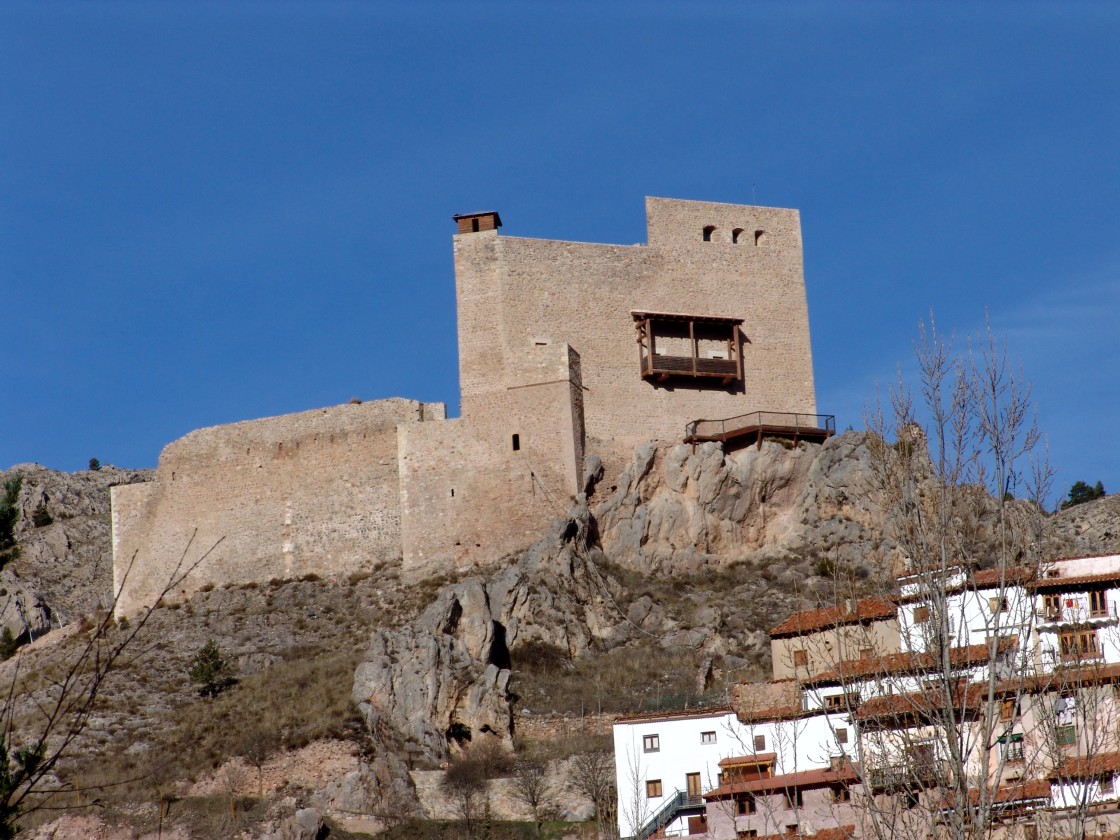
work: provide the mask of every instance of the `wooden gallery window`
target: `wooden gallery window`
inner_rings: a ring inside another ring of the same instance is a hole
[[[631,311],[637,329],[640,354],[640,374],[643,379],[656,383],[685,379],[700,385],[710,383],[713,387],[722,388],[743,379],[740,326],[743,319],[640,311]]]
[[[1061,657],[1065,660],[1095,659],[1100,657],[1100,648],[1096,630],[1071,630],[1060,633],[1059,638]]]
[[[647,798],[658,798],[662,796],[662,782],[659,780],[649,780],[646,782]]]

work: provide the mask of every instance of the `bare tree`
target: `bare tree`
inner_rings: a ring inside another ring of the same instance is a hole
[[[257,771],[258,781],[258,798],[263,798],[263,766],[266,761],[279,747],[280,741],[275,732],[263,729],[254,729],[244,734],[237,746],[237,753]]]
[[[449,799],[454,813],[463,823],[469,837],[474,837],[480,823],[489,812],[489,780],[481,763],[473,760],[468,755],[458,759],[450,764],[441,782],[441,789]]]
[[[554,808],[554,795],[547,771],[547,766],[544,762],[532,759],[526,759],[515,763],[513,770],[513,796],[527,806],[532,814],[538,838],[541,837],[543,820]]]
[[[3,728],[0,734],[0,840],[9,840],[17,835],[19,817],[44,807],[61,794],[75,792],[75,787],[58,780],[55,773],[60,762],[80,738],[96,709],[102,691],[111,673],[125,658],[153,614],[147,609],[134,621],[117,623],[113,615],[136,558],[134,554],[107,611],[97,616],[76,651],[60,648],[57,653],[59,677],[53,680],[49,688],[33,697],[37,714],[25,716],[17,722],[18,686],[23,655],[16,658],[7,692],[0,707]],[[171,593],[225,538],[220,538],[194,561],[187,561],[194,539],[192,534],[157,601]]]
[[[1025,639],[1016,634],[1029,624],[1034,602],[1028,597],[1010,598],[1039,569],[1043,501],[1049,489],[1049,468],[1038,452],[1040,437],[1031,414],[1030,389],[1011,368],[1005,350],[988,329],[962,354],[931,323],[921,329],[917,346],[918,400],[902,383],[891,392],[889,412],[877,406],[869,422],[874,441],[872,461],[893,543],[895,570],[907,574],[900,612],[901,650],[891,659],[877,656],[873,667],[841,675],[847,692],[865,701],[852,714],[860,723],[859,755],[867,797],[867,830],[878,838],[898,837],[898,830],[942,833],[953,840],[990,836],[1004,801],[1008,752],[999,747],[1014,735],[1015,720],[1003,716],[1004,700],[1021,698],[1032,670]],[[983,635],[974,646],[967,631],[977,632],[976,615],[983,617]],[[1012,501],[1013,491],[1027,497],[1027,501]],[[976,573],[977,560],[989,568]]]
[[[615,767],[612,753],[605,751],[596,751],[577,755],[572,759],[569,780],[570,785],[592,803],[595,810],[598,837],[617,837],[617,828],[615,806],[617,794],[615,787]]]

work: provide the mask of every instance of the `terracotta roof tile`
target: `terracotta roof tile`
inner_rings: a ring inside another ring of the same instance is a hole
[[[745,765],[771,763],[776,760],[776,753],[759,753],[742,756],[725,758],[721,760],[717,766],[721,767],[740,766]]]
[[[874,657],[843,660],[834,669],[820,673],[803,681],[805,685],[832,683],[875,676],[884,676],[932,670],[937,664],[932,654],[906,652]],[[950,649],[950,660],[953,668],[962,668],[987,662],[990,656],[987,643]],[[1003,653],[1017,645],[1017,637],[1008,637],[998,641],[998,652]]]
[[[1067,758],[1050,772],[1049,776],[1050,780],[1067,779],[1090,779],[1105,776],[1113,776],[1120,772],[1120,752],[1107,752],[1090,756],[1072,757]]]
[[[704,799],[719,799],[739,793],[769,793],[788,790],[794,788],[821,787],[837,784],[852,784],[858,782],[859,777],[856,768],[850,764],[846,764],[839,770],[823,768],[721,785],[704,795]]]
[[[769,633],[771,637],[794,636],[813,631],[838,626],[892,618],[896,616],[896,605],[892,600],[878,597],[860,599],[852,610],[846,603],[795,613],[771,629]]]
[[[651,722],[662,720],[674,720],[696,718],[717,717],[731,713],[733,709],[727,704],[689,709],[667,710],[644,712],[638,712],[621,715],[614,718],[614,723]]]

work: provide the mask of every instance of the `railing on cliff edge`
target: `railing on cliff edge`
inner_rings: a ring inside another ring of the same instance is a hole
[[[822,441],[836,433],[835,415],[811,414],[763,411],[755,412],[719,420],[698,419],[685,426],[685,442],[692,443],[707,441],[725,441],[754,434],[758,441],[767,436],[791,437],[795,440],[801,439]]]

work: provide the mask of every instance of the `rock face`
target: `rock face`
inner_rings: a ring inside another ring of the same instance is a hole
[[[1112,495],[1063,510],[1054,515],[1049,522],[1049,555],[1056,557],[1111,553],[1120,553],[1120,495]]]
[[[513,718],[510,689],[510,649],[532,642],[542,642],[578,655],[618,634],[619,619],[613,603],[619,595],[618,584],[599,573],[588,545],[589,515],[585,501],[578,502],[569,519],[557,523],[550,535],[488,581],[475,576],[444,588],[417,621],[398,630],[374,632],[366,657],[356,670],[353,697],[374,734],[386,726],[431,756],[442,755],[446,750],[490,740],[512,748]]]
[[[643,446],[607,496],[593,508],[604,553],[613,560],[642,570],[693,573],[706,566],[739,562],[761,552],[778,556],[811,553],[853,563],[883,549],[882,515],[872,477],[867,434],[849,433],[828,439],[823,445],[802,443],[794,447],[770,440],[725,454],[719,444],[681,445],[658,451],[651,443]]]
[[[17,474],[23,477],[19,500],[20,514],[15,531],[20,556],[5,568],[0,586],[9,593],[0,597],[0,621],[16,635],[43,633],[51,616],[55,624],[68,622],[81,614],[110,604],[112,597],[112,560],[109,487],[149,479],[151,470],[121,470],[107,465],[100,470],[71,473],[58,472],[33,464],[22,464],[0,473],[0,484]],[[49,514],[50,524],[36,526],[36,510]]]

